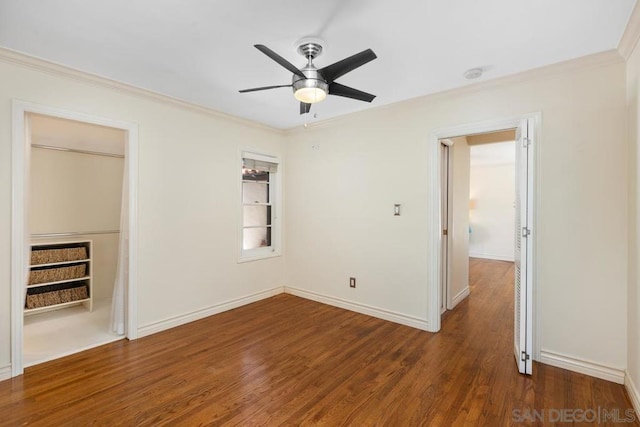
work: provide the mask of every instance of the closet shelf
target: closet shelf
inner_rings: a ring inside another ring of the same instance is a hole
[[[56,262],[52,263],[40,264],[35,264],[31,265],[32,268],[39,267],[46,267],[55,266],[66,265],[70,264],[87,262],[91,261],[90,257],[85,259],[68,261]]]
[[[42,283],[27,285],[28,288],[34,288],[38,287],[54,285],[79,281],[88,280],[92,277],[88,276],[84,276],[84,277],[69,279],[51,282]]]
[[[30,309],[25,309],[24,312],[26,314],[34,314],[40,312],[50,311],[56,309],[64,308],[80,304],[81,303],[88,303],[92,302],[90,296],[89,298],[58,304],[54,306],[47,306]]]

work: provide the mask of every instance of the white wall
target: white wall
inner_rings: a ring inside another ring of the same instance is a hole
[[[515,148],[512,142],[471,146],[470,193],[472,207],[469,211],[471,232],[469,238],[469,255],[472,257],[510,261],[514,261],[514,247],[515,211],[514,207],[515,195]],[[505,158],[503,152],[510,154],[510,158]],[[487,161],[493,158],[497,160]]]
[[[239,251],[240,151],[244,148],[272,153],[284,157],[283,133],[218,114],[211,114],[124,90],[107,87],[100,83],[85,81],[82,76],[66,77],[50,69],[40,71],[41,63],[0,49],[0,237],[0,305],[0,369],[10,364],[10,311],[11,147],[11,100],[18,99],[111,119],[137,123],[139,127],[139,174],[138,225],[139,239],[138,314],[140,327],[151,326],[163,321],[281,286],[284,282],[282,257],[239,264],[237,259]]]
[[[118,230],[120,226],[120,213],[124,160],[120,158],[90,155],[61,151],[33,148],[31,152],[29,215],[30,219],[29,227],[32,234]],[[111,298],[117,268],[118,234],[102,234],[73,237],[38,239],[33,243],[44,242],[80,240],[93,240],[93,298],[98,299],[107,299]]]
[[[451,237],[450,286],[448,298],[448,309],[452,308],[468,295],[469,279],[469,208],[470,160],[470,148],[465,137],[452,138],[453,145],[450,151],[452,158],[452,211]]]
[[[430,220],[427,202],[428,152],[427,145],[429,134],[444,127],[499,119],[538,111],[542,113],[542,128],[538,143],[537,172],[538,210],[534,237],[538,256],[535,271],[540,349],[620,369],[626,367],[627,229],[627,186],[625,98],[625,64],[617,54],[603,55],[461,90],[403,102],[292,131],[288,134],[286,192],[287,196],[286,283],[293,287],[353,304],[377,308],[412,319],[428,319],[426,260],[429,256],[427,226]],[[403,203],[403,216],[392,216],[392,203]],[[357,290],[348,287],[348,276],[359,277]]]
[[[124,162],[122,158],[117,158],[33,148],[31,152],[30,186],[31,193],[29,203],[30,225],[31,233],[50,233],[72,231],[116,230],[119,228],[123,170]]]
[[[67,148],[119,155],[125,155],[125,146],[126,132],[119,129],[43,115],[30,113],[29,118],[30,131],[32,143],[52,147]]]
[[[640,115],[640,47],[636,46],[627,62],[627,72],[626,76],[627,94],[629,147],[627,152],[629,169],[629,214],[628,218],[629,234],[629,251],[628,256],[629,274],[627,304],[628,316],[627,320],[628,340],[628,363],[627,372],[636,389],[635,404],[640,405],[640,365],[640,277],[638,269],[640,253],[637,251],[640,246],[640,211],[638,207],[640,186],[638,181],[640,177],[638,170],[640,162]]]

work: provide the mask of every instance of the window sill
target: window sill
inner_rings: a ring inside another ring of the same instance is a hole
[[[275,251],[273,252],[257,254],[253,254],[241,255],[238,259],[238,263],[242,263],[255,261],[272,258],[279,257],[282,255],[279,251]]]

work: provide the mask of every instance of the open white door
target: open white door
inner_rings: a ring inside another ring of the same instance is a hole
[[[532,322],[533,303],[532,290],[532,212],[533,203],[532,156],[529,154],[533,143],[533,124],[531,120],[522,120],[516,131],[516,186],[515,221],[516,225],[515,236],[515,289],[514,350],[519,372],[530,375],[532,371],[532,341],[533,337]]]

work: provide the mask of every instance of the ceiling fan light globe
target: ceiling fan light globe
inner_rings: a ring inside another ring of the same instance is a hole
[[[326,91],[321,88],[317,87],[303,87],[298,89],[294,92],[294,96],[297,100],[301,102],[310,104],[319,102],[324,100],[327,95]]]

